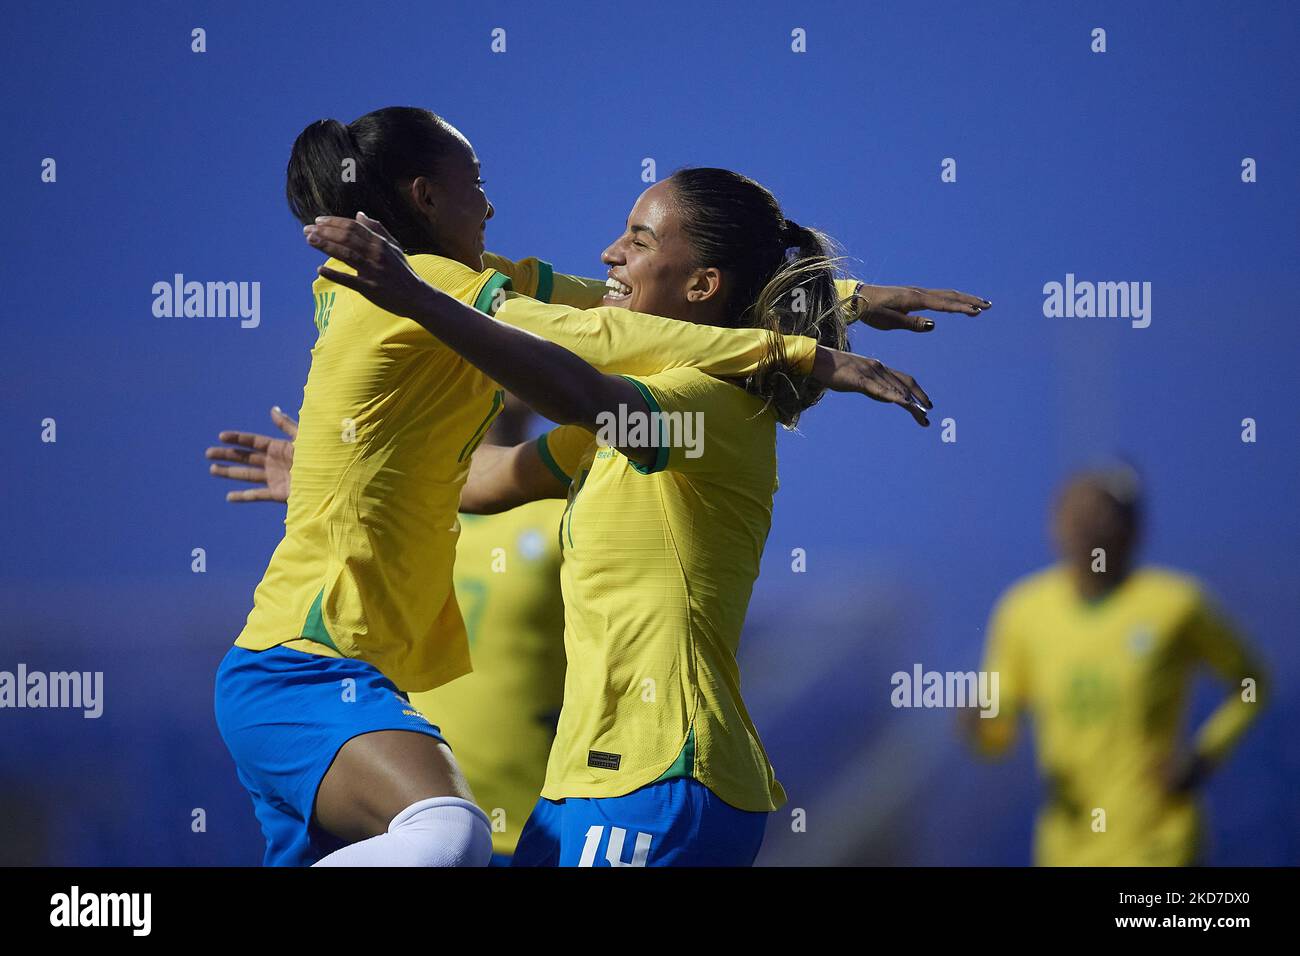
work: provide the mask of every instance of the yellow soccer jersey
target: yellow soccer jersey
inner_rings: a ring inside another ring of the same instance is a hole
[[[427,689],[470,671],[464,625],[451,588],[459,497],[474,449],[503,405],[498,386],[412,321],[381,310],[357,294],[321,277],[315,283],[318,334],[301,408],[285,533],[254,596],[254,606],[237,644],[255,651],[291,642],[305,650],[329,650],[372,663],[404,690]],[[477,272],[451,260],[428,255],[410,258],[425,280],[463,301],[486,309],[491,294],[505,279],[493,270]]]
[[[492,516],[463,515],[454,573],[455,592],[467,626],[475,672],[432,691],[411,695],[411,702],[444,731],[477,800],[492,819],[494,853],[512,855],[522,827],[541,792],[549,752],[562,702],[565,669],[558,527],[566,502],[554,499],[538,501]]]
[[[735,329],[696,324],[633,312],[622,308],[602,306],[586,309],[560,304],[548,304],[507,290],[497,297],[501,304],[494,314],[498,320],[564,346],[603,372],[646,375],[673,368],[695,367],[721,377],[745,377],[760,368],[770,350],[772,332],[751,328]],[[812,370],[818,342],[810,337],[784,335],[785,360],[799,373],[806,374]]]
[[[999,717],[976,721],[985,750],[1002,751],[1012,742],[1017,714],[1027,713],[1033,721],[1040,767],[1047,781],[1049,797],[1036,826],[1035,858],[1038,865],[1185,865],[1195,858],[1200,823],[1194,798],[1168,794],[1161,783],[1160,766],[1177,753],[1192,670],[1206,664],[1230,683],[1229,697],[1196,735],[1195,751],[1210,758],[1221,757],[1255,716],[1257,704],[1242,700],[1241,681],[1261,679],[1259,669],[1228,625],[1215,612],[1194,579],[1154,568],[1136,570],[1117,590],[1095,603],[1080,598],[1066,569],[1057,566],[1019,582],[999,601],[990,625],[984,669],[999,674]]]
[[[237,645],[256,651],[286,644],[306,651],[360,658],[374,665],[405,691],[430,690],[471,670],[465,631],[452,586],[459,497],[473,452],[502,406],[503,393],[493,382],[411,320],[385,312],[352,291],[319,277],[314,284],[318,333],[300,415],[285,535],[272,557]],[[756,369],[767,351],[768,335],[754,329],[715,329],[612,308],[584,310],[507,293],[510,278],[490,268],[480,272],[436,255],[415,255],[410,264],[428,283],[488,313],[502,301],[497,317],[564,346],[604,371],[649,374],[668,367],[696,365],[716,374],[743,375]],[[786,336],[786,353],[798,369],[811,368],[815,341]],[[344,264],[330,259],[328,266],[346,271]]]
[[[545,302],[565,304],[585,309],[598,307],[607,291],[604,280],[555,273],[550,263],[534,257],[516,261],[490,252],[482,256],[483,267],[495,269],[511,278],[514,292]],[[858,283],[858,279],[836,279],[835,284],[838,295],[845,300],[853,295]]]
[[[732,806],[749,811],[776,810],[786,799],[742,700],[736,657],[741,631],[770,524],[776,479],[775,418],[762,402],[736,387],[689,368],[635,379],[652,411],[689,416],[694,434],[678,431],[679,446],[662,449],[653,467],[645,470],[611,447],[598,448],[591,433],[570,425],[540,439],[542,458],[560,475],[573,477],[569,501],[560,529],[567,668],[564,701],[543,795],[549,799],[620,796],[664,777],[693,776]]]
[[[607,291],[603,280],[572,276],[554,272],[551,263],[534,257],[516,261],[491,253],[485,253],[482,258],[484,268],[493,268],[510,278],[513,290],[518,293],[544,302],[569,305],[585,309],[598,307]]]

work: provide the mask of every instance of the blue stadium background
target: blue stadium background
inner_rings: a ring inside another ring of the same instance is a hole
[[[847,247],[867,280],[962,288],[995,301],[987,317],[947,317],[930,337],[857,331],[855,345],[915,374],[959,429],[955,445],[884,406],[833,397],[781,442],[781,493],[743,657],[750,706],[809,833],[772,825],[764,863],[1025,864],[1038,785],[1027,744],[1005,765],[984,765],[963,751],[951,712],[891,710],[888,675],[917,663],[940,670],[976,667],[988,610],[1002,587],[1050,559],[1044,518],[1054,485],[1074,466],[1120,451],[1142,466],[1152,497],[1147,557],[1200,574],[1266,656],[1277,688],[1262,718],[1209,789],[1212,864],[1300,863],[1298,707],[1297,345],[1297,14],[1288,4],[908,2],[564,5],[313,3],[290,13],[271,4],[22,4],[8,8],[0,58],[5,210],[3,396],[5,540],[0,557],[0,668],[104,670],[107,704],[99,721],[68,712],[0,711],[0,861],[75,864],[252,864],[260,858],[260,836],[210,715],[212,671],[240,626],[281,524],[276,508],[227,505],[201,454],[221,427],[266,428],[270,404],[296,410],[313,334],[308,286],[317,260],[284,207],[283,172],[292,138],[308,121],[396,104],[422,104],[446,115],[475,142],[496,209],[489,247],[591,274],[641,187],[641,159],[653,156],[661,177],[682,164],[734,166],[772,187],[792,218],[827,229]],[[1070,272],[1082,279],[1152,281],[1153,324],[1140,331],[1117,319],[1045,319],[1041,286]],[[153,318],[151,284],[180,272],[193,279],[262,282],[262,321]],[[1222,691],[1208,680],[1195,695],[1199,717]],[[190,573],[192,548],[206,548],[207,574]],[[57,184],[40,182],[42,158],[57,159]],[[58,443],[39,441],[43,418],[57,419]],[[190,52],[191,28],[207,30],[207,53]],[[1258,160],[1258,183],[1241,182],[1242,158]],[[1244,417],[1258,420],[1258,443],[1239,440]],[[1092,28],[1107,29],[1107,53],[1090,52]],[[957,159],[958,182],[940,183],[943,158]],[[791,549],[807,549],[807,573],[791,572]],[[506,54],[489,51],[494,27],[507,29]],[[190,832],[193,808],[207,811],[207,832]],[[807,30],[807,53],[790,51],[795,27]]]

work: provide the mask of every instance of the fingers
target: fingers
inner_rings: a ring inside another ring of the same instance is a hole
[[[902,329],[914,332],[928,332],[934,330],[935,324],[931,319],[921,316],[915,316],[892,309],[880,307],[871,309],[863,319],[872,327],[881,330],[891,330]]]
[[[897,404],[909,413],[920,427],[929,427],[930,423],[926,412],[933,407],[929,398],[910,375],[893,370],[875,360],[871,360],[869,379],[868,395],[878,400]]]
[[[219,440],[230,445],[235,445],[258,451],[265,451],[273,439],[267,436],[256,433],[249,433],[228,430],[218,433]]]
[[[358,211],[356,219],[373,232],[387,241],[396,245],[396,241],[380,222],[372,219],[362,212]]]
[[[295,439],[298,431],[298,424],[296,420],[284,413],[279,406],[274,406],[271,410],[271,417],[274,424],[286,435],[292,440]]]
[[[880,365],[868,379],[865,394],[878,401],[899,405],[910,410],[916,403],[914,397],[910,394],[905,385],[892,375],[887,367]]]
[[[320,217],[316,223],[305,226],[303,230],[306,241],[328,255],[359,269],[368,264],[376,264],[382,260],[386,240],[371,230],[362,222],[334,217]]]
[[[916,308],[926,310],[977,315],[983,310],[991,307],[992,302],[972,295],[952,290],[939,290],[917,289],[920,301]]]
[[[905,373],[895,371],[894,374],[911,393],[918,399],[920,404],[927,410],[933,409],[933,404],[929,397],[925,392],[913,378]]]
[[[364,213],[359,213],[356,220],[334,217],[318,217],[315,222],[304,227],[304,234],[310,242],[313,237],[351,247],[361,251],[382,251],[382,244],[396,245],[396,242],[381,224],[364,216]]]
[[[910,414],[919,426],[929,428],[931,423],[925,413],[916,406],[912,405],[903,405],[904,409]]]
[[[948,290],[944,294],[950,299],[970,305],[982,310],[987,309],[992,307],[993,303],[989,300],[973,295],[954,290]]]
[[[933,408],[932,402],[911,376],[877,362],[876,369],[879,375],[889,381],[902,400],[900,404],[916,405],[924,411]]]
[[[311,224],[304,227],[304,233],[319,232],[337,241],[369,242],[372,236],[381,236],[387,238],[387,233],[379,223],[366,217],[363,222],[364,214],[358,214],[357,219],[329,216],[320,216]]]
[[[227,492],[226,501],[231,502],[277,501],[268,488],[263,487]]]
[[[322,235],[318,233],[311,233],[306,236],[307,242],[328,256],[345,263],[358,271],[369,266],[372,262],[370,248],[347,242],[342,242]]]
[[[930,423],[926,414],[927,409],[931,407],[927,399],[923,402],[909,389],[900,381],[900,386],[903,396],[900,400],[894,402],[908,412],[921,427],[929,427]]]
[[[319,275],[340,285],[358,292],[364,295],[366,287],[357,275],[341,272],[325,266],[321,266],[316,270]]]
[[[263,453],[250,451],[246,448],[220,447],[209,447],[205,452],[205,458],[210,460],[229,461],[260,467],[265,464],[265,457]]]
[[[929,427],[930,423],[926,414],[926,410],[911,393],[899,385],[890,387],[889,392],[893,397],[887,399],[890,403],[895,404],[906,410],[921,427]]]
[[[210,474],[229,479],[256,483],[265,485],[267,480],[265,470],[259,467],[232,466],[213,464],[210,468]]]

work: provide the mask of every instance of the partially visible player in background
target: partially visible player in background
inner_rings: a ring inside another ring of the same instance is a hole
[[[567,502],[563,499],[546,499],[493,515],[460,515],[461,531],[454,570],[454,587],[466,624],[475,669],[470,674],[430,691],[410,694],[410,701],[426,715],[439,714],[439,724],[455,743],[458,761],[477,799],[492,821],[493,865],[509,865],[524,824],[540,792],[563,698],[565,666],[563,601],[560,584],[561,552],[557,533]],[[511,395],[484,443],[509,446],[528,439],[531,410]]]
[[[1195,793],[1257,715],[1261,667],[1191,576],[1136,563],[1135,555],[1141,523],[1141,499],[1137,475],[1127,466],[1081,473],[1067,481],[1055,508],[1053,531],[1061,563],[1014,584],[998,602],[989,627],[983,670],[999,674],[998,716],[984,719],[971,710],[966,722],[978,751],[997,756],[1011,748],[1021,714],[1033,717],[1039,767],[1046,779],[1048,796],[1036,822],[1035,864],[1049,866],[1188,865],[1201,861],[1201,821]],[[1230,685],[1230,693],[1185,746],[1181,739],[1189,688],[1199,666],[1206,665]]]
[[[427,716],[437,713],[440,726],[456,740],[456,757],[473,793],[492,821],[493,865],[508,865],[523,826],[541,790],[563,696],[565,664],[558,528],[567,503],[563,498],[536,501],[497,515],[462,515],[453,579],[456,596],[464,616],[475,665],[474,672],[432,691],[409,694],[411,703]],[[207,449],[212,475],[254,483],[250,488],[228,492],[227,501],[288,501],[296,422],[276,406],[270,414],[287,439],[231,430],[219,433],[224,444]],[[533,412],[511,395],[483,444],[512,446],[527,440]]]

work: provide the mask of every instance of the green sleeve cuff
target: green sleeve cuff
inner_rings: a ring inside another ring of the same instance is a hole
[[[571,484],[572,480],[557,463],[550,451],[547,439],[547,434],[543,433],[537,440],[538,453],[542,461],[555,477],[565,485]]]
[[[482,288],[474,303],[474,308],[488,315],[492,315],[492,302],[497,290],[504,288],[508,291],[511,287],[511,281],[508,276],[495,271]]]
[[[543,260],[538,259],[538,273],[537,286],[535,298],[540,301],[550,303],[554,284],[554,273],[552,264]]]
[[[664,424],[661,407],[647,386],[636,379],[626,376],[622,376],[636,387],[641,394],[653,416],[657,414],[660,425],[660,432],[656,456],[653,464],[648,467],[642,465],[635,460],[629,459],[630,466],[640,474],[647,475],[663,471],[667,467],[669,451],[663,432]]]

